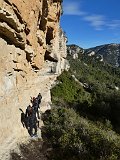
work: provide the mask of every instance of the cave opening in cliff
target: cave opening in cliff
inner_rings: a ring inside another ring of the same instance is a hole
[[[49,27],[47,31],[46,38],[46,44],[51,45],[51,39],[52,41],[54,37],[53,34],[53,28]]]
[[[32,62],[32,57],[34,56],[30,55],[32,54],[26,53],[26,58],[28,62]]]
[[[40,22],[39,29],[43,31],[47,30],[46,29],[47,20],[46,19],[42,17]]]
[[[53,62],[57,62],[59,61],[55,58],[54,58],[51,56],[49,51],[46,51],[44,56],[44,60],[47,60]]]

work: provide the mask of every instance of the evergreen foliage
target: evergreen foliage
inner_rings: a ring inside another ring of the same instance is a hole
[[[72,160],[74,159],[79,160],[77,159],[86,160],[99,160],[97,159],[106,160],[116,160],[120,159],[120,136],[119,136],[114,132],[110,129],[106,127],[104,130],[103,127],[98,126],[89,120],[79,116],[73,109],[64,107],[54,107],[50,112],[46,112],[43,119],[45,124],[45,128],[43,132],[47,139],[52,145],[54,152],[52,155],[51,159],[61,160],[64,159],[68,159]]]
[[[52,146],[54,151],[52,155],[52,159],[66,159],[75,160],[79,159],[84,160],[120,160],[120,134],[119,136],[120,128],[120,92],[120,69],[113,67],[109,64],[100,61],[93,56],[89,57],[80,53],[78,56],[78,59],[73,59],[72,55],[68,55],[68,59],[70,64],[70,69],[68,72],[64,72],[58,77],[58,81],[56,86],[51,89],[52,101],[55,105],[51,111],[45,113],[43,119],[45,124],[45,128],[44,133],[48,141]]]

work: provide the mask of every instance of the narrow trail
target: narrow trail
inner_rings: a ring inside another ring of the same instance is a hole
[[[54,85],[57,76],[56,74],[50,73],[48,71],[48,66],[44,66],[44,68],[40,70],[38,78],[33,81],[35,81],[35,85],[37,85],[41,84],[40,87],[40,92],[42,96],[42,100],[40,106],[40,113],[44,113],[46,110],[51,108],[50,105],[51,102],[50,89],[52,85],[53,83]],[[12,150],[16,150],[14,151],[19,152],[19,144],[24,143],[28,143],[31,139],[31,138],[26,129],[24,128],[22,129],[26,130],[23,134],[21,131],[21,136],[19,133],[19,136],[15,136],[17,135],[17,131],[5,140],[4,145],[1,145],[0,148],[0,160],[9,160],[10,156],[10,151]],[[42,138],[41,135],[41,130],[39,129],[44,125],[42,121],[40,119],[40,127],[38,130],[38,138]],[[34,84],[33,86],[29,86],[32,87],[34,90]]]

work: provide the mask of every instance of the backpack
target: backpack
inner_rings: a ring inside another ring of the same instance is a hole
[[[33,109],[31,106],[28,106],[27,109],[28,116],[32,115]]]

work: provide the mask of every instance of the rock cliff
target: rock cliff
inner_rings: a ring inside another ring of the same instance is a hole
[[[30,96],[37,96],[40,91],[42,95],[41,113],[42,112],[49,108],[50,98],[50,90],[51,86],[55,80],[57,75],[61,73],[61,72],[67,65],[65,57],[66,57],[66,38],[62,30],[59,25],[60,18],[62,11],[61,0],[0,0],[0,123],[0,145],[0,159],[7,159],[7,155],[5,153],[15,144],[23,141],[28,138],[28,134],[26,130],[22,127],[20,120],[20,114],[19,108],[21,108],[24,112],[26,108],[30,103]]]

